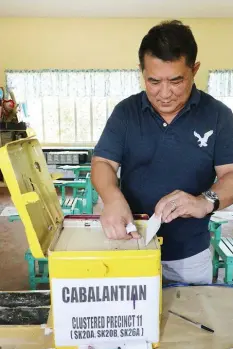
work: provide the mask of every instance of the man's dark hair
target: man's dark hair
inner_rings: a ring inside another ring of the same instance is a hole
[[[196,60],[197,52],[197,45],[195,39],[189,26],[184,25],[181,21],[175,20],[171,21],[166,21],[159,24],[150,29],[143,39],[140,46],[139,51],[139,59],[142,71],[144,68],[144,57],[146,53],[154,57],[156,57],[164,61],[169,62],[179,60],[182,56],[186,58],[186,63],[189,67],[193,66]]]

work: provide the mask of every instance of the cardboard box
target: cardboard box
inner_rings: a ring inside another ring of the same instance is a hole
[[[141,240],[113,241],[107,239],[100,224],[99,216],[73,216],[64,218],[52,180],[47,168],[46,162],[39,142],[35,139],[24,139],[8,144],[0,150],[1,166],[13,201],[23,222],[32,254],[37,258],[48,257],[51,289],[52,310],[56,348],[70,348],[80,346],[88,348],[89,344],[100,348],[111,345],[110,349],[120,346],[136,347],[141,343],[140,347],[157,346],[159,342],[159,330],[161,307],[161,265],[160,242],[156,237],[146,247],[144,240],[148,216],[140,215],[134,217],[135,223],[142,236]]]

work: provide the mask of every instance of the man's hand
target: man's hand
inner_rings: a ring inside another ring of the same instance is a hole
[[[178,217],[187,218],[189,217],[202,218],[212,211],[214,205],[206,199],[201,195],[196,197],[182,191],[177,190],[162,198],[157,204],[155,208],[155,215],[161,218],[162,222],[168,223],[177,218]]]
[[[106,235],[109,239],[123,239],[140,238],[140,235],[136,231],[129,234],[127,234],[126,227],[129,223],[133,223],[133,217],[129,206],[126,200],[118,187],[117,172],[119,168],[119,163],[104,158],[98,157],[92,157],[92,182],[97,192],[98,192],[104,203],[104,209],[101,218],[101,223],[104,231]]]
[[[124,239],[129,239],[133,238],[137,239],[140,238],[140,234],[136,231],[129,234],[128,235],[126,231],[126,227],[129,223],[133,223],[133,217],[130,209],[127,202],[124,198],[119,197],[104,205],[104,209],[101,218],[101,223],[105,233],[108,238],[117,240]]]

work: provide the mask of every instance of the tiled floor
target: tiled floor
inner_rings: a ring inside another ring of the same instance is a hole
[[[0,286],[0,290],[28,290],[28,277],[27,264],[24,259],[24,255],[28,245],[23,226],[20,221],[11,223],[8,222],[7,218],[3,217],[0,217]],[[0,212],[7,206],[13,206],[8,193],[7,189],[0,188]],[[226,236],[233,236],[233,223],[224,224],[223,233]],[[99,213],[101,209],[101,204],[97,204],[95,208],[95,212]],[[223,275],[221,272],[219,278],[222,282]]]

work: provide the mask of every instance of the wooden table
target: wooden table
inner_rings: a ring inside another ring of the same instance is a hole
[[[161,330],[160,337],[161,349],[228,349],[233,348],[233,288],[224,286],[195,286],[191,287],[175,287],[163,289],[163,312],[161,324]],[[177,317],[172,314],[168,313],[169,309],[201,323],[215,330],[215,332],[211,333],[198,328],[186,321]]]

